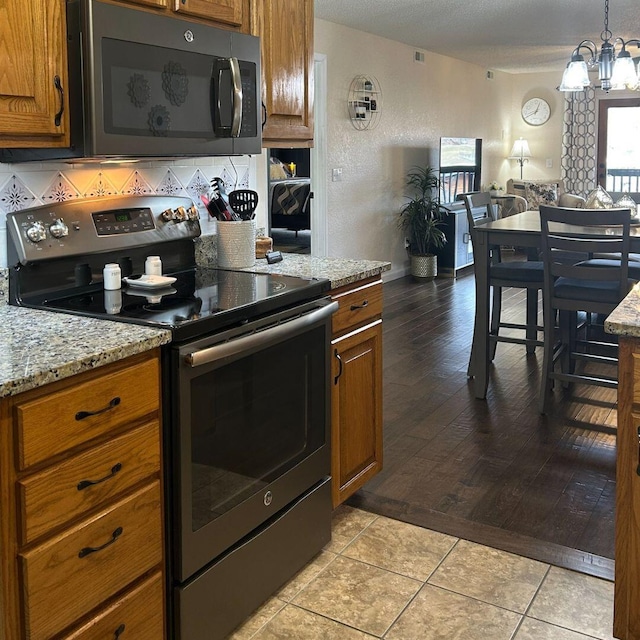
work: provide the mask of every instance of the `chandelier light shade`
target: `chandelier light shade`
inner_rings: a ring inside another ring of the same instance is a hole
[[[627,47],[633,45],[640,49],[640,40],[635,38],[626,41],[619,37],[614,39],[608,25],[609,0],[605,0],[604,7],[604,28],[600,35],[602,42],[598,51],[598,46],[591,40],[583,40],[573,51],[563,75],[559,90],[568,92],[581,91],[591,84],[588,74],[588,69],[598,67],[600,86],[604,91],[625,89],[636,90],[640,89],[640,62],[636,68]],[[588,52],[589,56],[586,62],[582,52]],[[619,45],[618,53],[615,49]]]
[[[514,142],[514,143],[508,158],[517,160],[520,167],[520,179],[523,179],[523,165],[531,158],[531,154],[527,140],[520,138]]]

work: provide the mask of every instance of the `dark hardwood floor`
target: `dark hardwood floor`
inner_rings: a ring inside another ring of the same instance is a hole
[[[475,298],[473,273],[457,279],[439,278],[429,283],[416,283],[409,277],[384,284],[384,470],[349,500],[348,504],[489,546],[613,580],[614,532],[616,391],[579,385],[570,391],[556,388],[552,409],[547,416],[540,416],[537,406],[542,349],[527,357],[523,345],[498,344],[486,401],[474,399],[472,384],[466,375],[472,333]],[[525,309],[524,291],[510,289],[504,296],[504,314],[522,323]]]

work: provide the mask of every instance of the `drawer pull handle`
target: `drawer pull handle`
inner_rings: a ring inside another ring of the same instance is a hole
[[[638,445],[638,465],[636,471],[637,474],[640,475],[640,426],[637,427]]]
[[[119,625],[119,626],[115,631],[114,635],[114,639],[116,640],[122,636],[125,630],[125,625],[124,623]]]
[[[108,405],[100,410],[92,411],[81,411],[76,413],[75,420],[79,421],[88,417],[95,416],[101,414],[114,408],[119,405],[121,401],[120,397],[115,397],[110,400]]]
[[[101,483],[111,478],[117,474],[122,468],[122,464],[117,462],[111,469],[110,473],[102,478],[98,480],[84,480],[80,481],[77,485],[77,490],[80,491],[90,486],[96,485]]]
[[[123,532],[123,527],[117,527],[112,534],[111,539],[102,545],[97,547],[88,547],[82,548],[78,554],[78,558],[83,558],[92,553],[100,551],[111,545],[120,537]]]
[[[368,306],[368,300],[365,299],[362,304],[356,305],[354,304],[350,306],[350,310],[353,311],[355,310],[364,308]]]
[[[335,357],[338,361],[339,365],[339,370],[337,375],[335,376],[334,381],[334,385],[336,385],[343,372],[343,362],[341,357],[337,349],[333,352]]]

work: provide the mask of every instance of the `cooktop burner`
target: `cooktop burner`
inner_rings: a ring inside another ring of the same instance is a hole
[[[177,279],[170,286],[158,289],[149,289],[127,286],[115,291],[105,290],[99,285],[82,289],[60,296],[53,295],[38,302],[24,300],[25,305],[87,316],[148,325],[171,329],[179,337],[186,333],[190,335],[221,328],[230,324],[236,323],[319,296],[328,289],[329,283],[323,280],[311,280],[287,276],[249,272],[199,268],[172,275]]]

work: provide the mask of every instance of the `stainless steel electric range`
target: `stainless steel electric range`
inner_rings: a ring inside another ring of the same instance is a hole
[[[330,540],[330,322],[337,305],[327,297],[330,281],[197,267],[193,242],[200,234],[198,212],[188,197],[133,196],[69,201],[12,213],[7,216],[10,304],[170,329],[173,342],[162,350],[165,471],[168,617],[171,637],[180,640],[214,640],[225,636],[321,549]],[[167,279],[156,282],[141,277],[148,256],[159,256]],[[105,289],[102,274],[106,264],[119,264],[123,282],[120,289]]]

